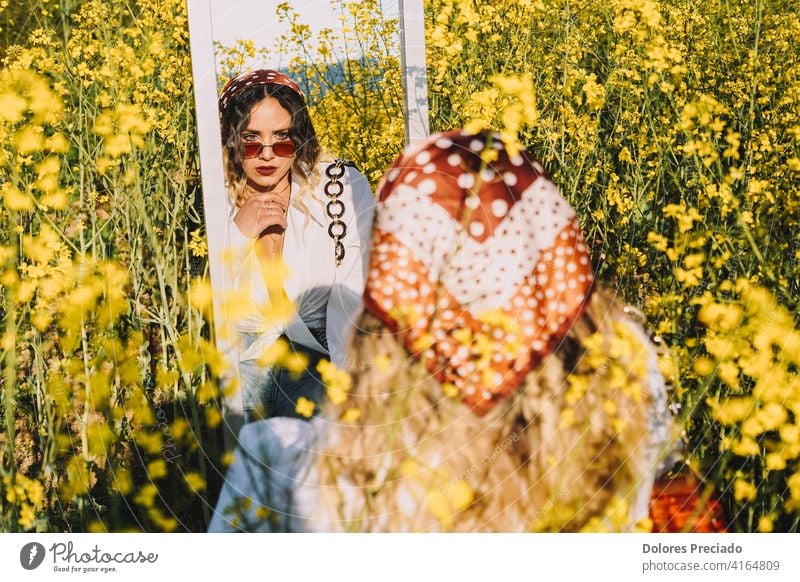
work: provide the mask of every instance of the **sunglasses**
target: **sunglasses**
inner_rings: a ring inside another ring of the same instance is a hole
[[[292,141],[286,140],[288,141],[281,141],[270,144],[264,144],[257,142],[249,142],[243,143],[243,158],[255,158],[261,155],[264,148],[270,147],[275,155],[281,157],[290,157],[295,154],[297,148]]]

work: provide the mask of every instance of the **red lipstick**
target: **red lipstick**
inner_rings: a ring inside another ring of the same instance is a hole
[[[261,166],[256,168],[255,167],[256,172],[264,176],[270,176],[275,173],[275,172],[277,168],[272,166]]]

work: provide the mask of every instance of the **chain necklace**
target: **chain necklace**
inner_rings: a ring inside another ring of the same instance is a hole
[[[281,190],[278,192],[270,191],[274,193],[279,196],[291,188],[291,180],[288,180],[287,183],[286,187]]]
[[[273,255],[277,257],[278,255],[278,241],[280,240],[281,234],[279,233],[274,235],[270,235],[271,237],[275,236],[272,239],[272,247]]]
[[[343,159],[337,159],[325,169],[328,180],[324,187],[324,192],[329,199],[326,208],[327,215],[332,220],[327,231],[334,244],[334,253],[335,263],[338,268],[341,264],[345,255],[343,240],[346,234],[346,225],[342,219],[345,212],[345,206],[340,197],[344,190],[344,185],[341,180],[345,173],[345,165],[351,165]]]
[[[269,238],[271,242],[270,248],[271,247],[273,257],[277,258],[279,255],[279,243],[284,232],[278,232],[276,233],[271,233],[264,236],[264,238]],[[271,190],[270,193],[280,196],[291,189],[291,180],[289,180],[286,186],[279,191]],[[271,212],[271,203],[266,203],[266,209]],[[284,215],[288,217],[288,198],[287,201],[287,211]],[[261,240],[266,243],[264,239]]]
[[[275,234],[272,240],[272,245],[273,255],[277,258],[279,254],[278,249],[280,240],[283,233],[280,232]],[[289,180],[286,187],[279,192],[276,193],[276,195],[281,196],[285,192],[291,188],[291,180]],[[286,215],[288,219],[288,204],[289,200],[287,198],[287,210],[285,215]]]

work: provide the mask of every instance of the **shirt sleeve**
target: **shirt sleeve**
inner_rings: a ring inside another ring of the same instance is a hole
[[[345,210],[347,231],[344,242],[345,254],[342,264],[338,267],[328,301],[326,330],[331,361],[342,370],[346,369],[347,354],[354,329],[363,307],[363,296],[368,268],[375,203],[374,197],[366,177],[353,168],[347,168],[347,187],[344,192],[350,191],[351,197]]]

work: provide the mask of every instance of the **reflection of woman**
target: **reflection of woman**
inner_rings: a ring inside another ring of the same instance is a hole
[[[343,368],[349,328],[360,309],[364,283],[364,273],[374,202],[368,182],[358,171],[339,162],[333,164],[319,161],[321,150],[300,89],[292,80],[277,71],[257,70],[234,77],[224,88],[219,102],[230,215],[228,233],[234,286],[250,299],[247,308],[238,305],[236,327],[242,338],[239,361],[246,421],[269,416],[308,416],[308,401],[318,411],[325,395],[315,365],[324,355]],[[280,354],[279,341],[308,359],[306,371],[299,376],[261,356]],[[287,321],[279,316],[289,304],[297,310]],[[301,414],[295,410],[301,397],[307,400]],[[288,275],[282,277],[279,259],[288,267]]]
[[[594,290],[590,263],[573,211],[537,163],[525,153],[508,153],[495,134],[442,133],[407,151],[386,174],[381,190],[363,313],[351,349],[353,385],[346,403],[307,423],[278,418],[245,426],[210,528],[214,530],[494,531],[628,529],[648,515],[648,502],[657,468],[669,440],[664,381],[656,368],[656,354],[648,338],[607,291]]]

